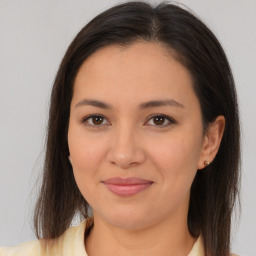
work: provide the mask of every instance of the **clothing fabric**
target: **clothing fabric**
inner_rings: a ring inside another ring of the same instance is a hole
[[[88,256],[85,250],[84,243],[84,237],[86,226],[86,221],[84,221],[78,226],[72,227],[65,231],[63,235],[57,239],[55,243],[51,252],[44,251],[42,247],[43,245],[42,240],[38,240],[24,243],[19,245],[15,247],[6,247],[0,248],[0,256],[73,256],[77,255],[82,256]],[[202,238],[200,236],[195,243],[191,251],[187,256],[204,256],[204,251]]]

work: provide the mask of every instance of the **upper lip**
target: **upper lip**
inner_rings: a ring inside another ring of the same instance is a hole
[[[103,181],[102,182],[107,184],[124,185],[131,185],[142,184],[146,184],[153,183],[152,181],[136,177],[123,178],[121,177],[112,177],[114,178],[110,178]]]

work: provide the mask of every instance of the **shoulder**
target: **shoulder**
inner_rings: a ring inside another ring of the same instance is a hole
[[[23,243],[14,247],[4,247],[0,248],[0,256],[36,256],[59,255],[74,255],[73,253],[81,252],[85,253],[83,239],[86,226],[86,222],[84,221],[78,226],[67,229],[60,238],[47,241],[50,243],[45,243],[45,240],[37,240]],[[50,245],[50,249],[45,247],[45,244]],[[54,252],[54,254],[51,253]]]
[[[36,241],[26,242],[14,247],[6,247],[0,248],[0,256],[39,256],[41,253],[40,247],[41,248],[39,239]]]
[[[201,236],[199,236],[194,245],[191,251],[188,256],[203,256],[205,255],[203,241],[203,237]],[[240,255],[234,254],[230,254],[230,256],[238,256]]]

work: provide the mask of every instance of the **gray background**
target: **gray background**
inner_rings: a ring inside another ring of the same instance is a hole
[[[67,47],[78,31],[92,18],[100,12],[121,1],[83,0],[0,0],[0,123],[0,238],[0,245],[14,245],[21,242],[34,239],[31,224],[32,209],[38,188],[34,186],[42,166],[45,132],[50,91],[58,66]],[[230,61],[236,81],[241,112],[243,153],[242,172],[242,207],[241,222],[234,221],[233,230],[233,251],[242,255],[256,255],[255,249],[256,211],[256,190],[255,186],[256,174],[255,168],[256,126],[256,86],[255,82],[256,64],[256,0],[184,0],[183,2],[203,19],[215,33],[221,41]]]

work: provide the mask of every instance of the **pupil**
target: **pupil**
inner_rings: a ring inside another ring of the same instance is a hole
[[[156,117],[154,118],[155,124],[160,125],[162,125],[164,123],[165,117]]]
[[[102,117],[93,117],[93,123],[96,125],[98,125],[102,123],[103,119]]]

